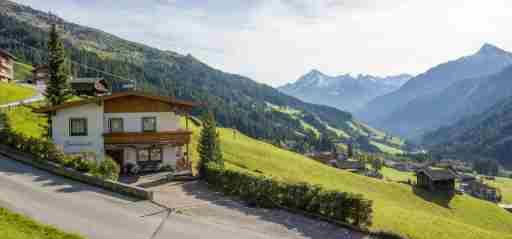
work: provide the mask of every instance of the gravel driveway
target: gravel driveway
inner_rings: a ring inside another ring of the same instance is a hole
[[[333,239],[348,239],[363,238],[364,236],[359,233],[355,232],[324,222],[315,220],[281,210],[273,210],[247,207],[242,203],[231,200],[217,193],[210,191],[205,183],[199,182],[188,182],[184,183],[177,182],[160,185],[150,188],[155,194],[155,201],[165,207],[172,208],[183,215],[190,216],[199,220],[225,226],[241,228],[251,231],[263,233],[270,238],[310,238]]]

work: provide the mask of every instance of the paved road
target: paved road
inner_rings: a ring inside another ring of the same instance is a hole
[[[251,230],[227,224],[217,223],[203,218],[171,213],[166,210],[147,201],[140,201],[107,192],[97,188],[62,178],[7,159],[0,155],[0,207],[4,207],[23,214],[43,223],[54,225],[67,231],[81,234],[91,239],[110,239],[115,238],[132,239],[208,238],[212,239],[241,238],[259,239],[266,238],[302,238],[292,231],[286,235],[281,234],[275,235],[263,231]]]

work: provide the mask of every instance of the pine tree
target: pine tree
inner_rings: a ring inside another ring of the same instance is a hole
[[[222,151],[220,145],[220,138],[217,132],[216,127],[216,123],[214,115],[210,112],[204,114],[202,118],[203,122],[203,127],[201,131],[200,136],[199,142],[197,150],[199,154],[200,160],[200,175],[204,175],[205,165],[209,163],[214,163],[222,167],[224,166],[224,163],[222,155]]]
[[[45,95],[50,105],[56,105],[61,104],[68,100],[72,95],[71,89],[68,81],[69,75],[68,65],[66,61],[64,46],[58,34],[55,23],[51,27],[50,36],[48,44],[49,54],[48,62],[49,72],[49,80],[47,84],[46,94]]]

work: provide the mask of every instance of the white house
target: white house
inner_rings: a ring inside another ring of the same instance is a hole
[[[192,132],[188,130],[188,113],[196,104],[191,102],[179,101],[166,97],[149,95],[138,92],[124,92],[106,96],[70,102],[55,106],[35,109],[35,113],[45,113],[50,115],[51,123],[49,129],[52,140],[67,154],[79,154],[101,160],[106,155],[110,156],[125,169],[129,165],[136,165],[142,168],[152,168],[156,167],[188,165],[188,146]],[[180,115],[186,116],[186,128],[180,125]]]

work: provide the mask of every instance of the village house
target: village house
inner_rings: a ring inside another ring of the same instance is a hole
[[[76,95],[83,95],[94,96],[108,94],[109,92],[109,86],[106,81],[102,78],[72,78],[70,81],[71,88],[72,88]]]
[[[68,154],[72,154],[92,156],[97,160],[101,160],[107,155],[114,159],[121,167],[124,173],[132,167],[136,167],[143,171],[158,169],[164,167],[179,167],[189,165],[189,144],[192,132],[188,128],[188,112],[196,105],[195,103],[175,100],[168,97],[156,96],[138,92],[124,92],[90,99],[68,102],[60,105],[35,109],[34,112],[48,114],[50,118],[49,134],[55,144]],[[185,116],[186,120],[185,128],[180,125],[180,116]]]
[[[476,180],[461,185],[462,189],[467,193],[475,197],[489,201],[494,202],[500,202],[501,200],[501,196],[499,190],[496,188],[486,184],[483,182]]]
[[[14,79],[14,68],[13,66],[16,59],[13,55],[4,50],[0,49],[0,82],[7,82],[5,83],[12,82]]]
[[[425,188],[434,191],[451,191],[455,190],[455,182],[456,176],[451,170],[441,169],[436,169],[424,168],[416,171],[417,181],[417,186]]]

